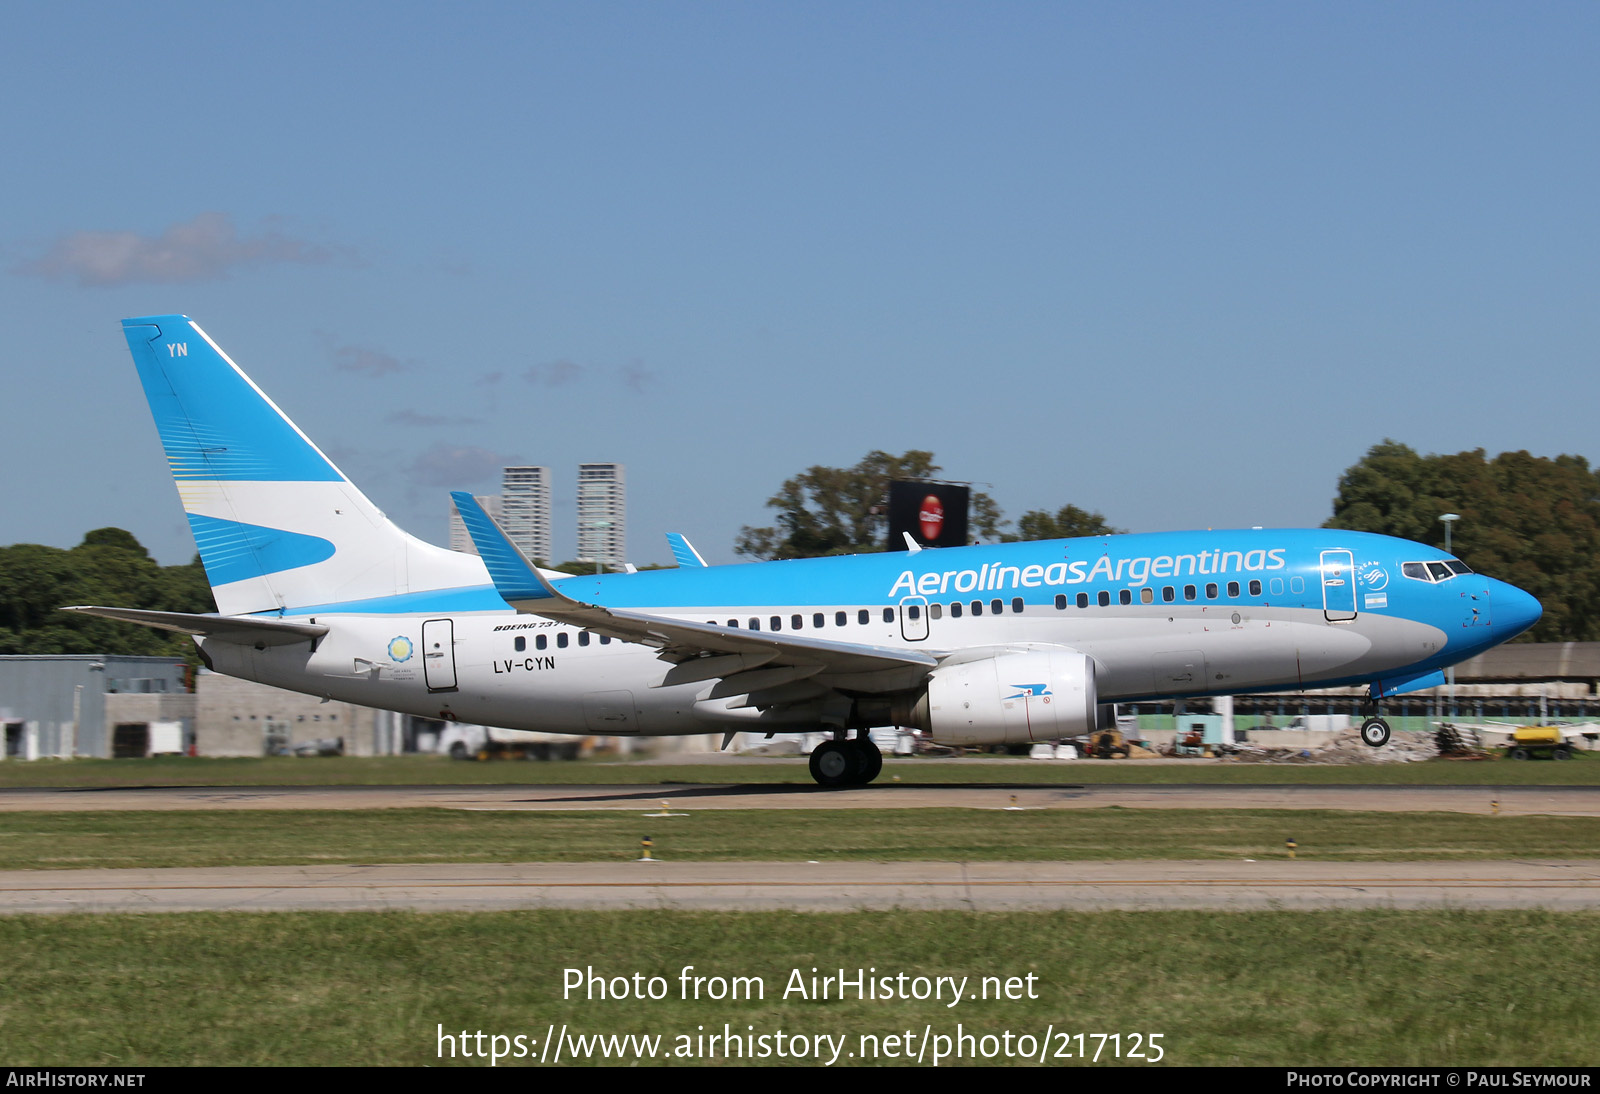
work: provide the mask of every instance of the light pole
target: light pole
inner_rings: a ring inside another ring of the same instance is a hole
[[[1457,701],[1454,665],[1447,668],[1447,677],[1450,711],[1452,719],[1457,715]],[[1460,514],[1446,513],[1437,518],[1445,525],[1445,550],[1448,556],[1451,552],[1451,532],[1453,524],[1460,519]]]
[[[1459,514],[1451,513],[1442,514],[1438,519],[1445,525],[1445,544],[1444,548],[1448,555],[1451,551],[1451,531],[1453,523],[1461,519]]]

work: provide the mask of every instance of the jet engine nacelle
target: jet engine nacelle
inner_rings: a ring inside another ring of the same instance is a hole
[[[1094,662],[1087,654],[1067,649],[1036,649],[1001,653],[990,657],[948,664],[934,670],[925,692],[914,704],[902,722],[924,730],[937,742],[960,745],[1006,744],[1053,740],[1092,732],[1096,726],[1097,697]]]

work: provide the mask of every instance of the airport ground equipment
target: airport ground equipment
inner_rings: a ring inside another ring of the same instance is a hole
[[[1554,727],[1530,726],[1514,730],[1507,748],[1507,756],[1512,759],[1523,760],[1541,757],[1559,760],[1571,759],[1572,749],[1558,729]]]

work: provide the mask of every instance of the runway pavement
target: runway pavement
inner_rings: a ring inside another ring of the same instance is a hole
[[[1388,812],[1429,811],[1488,813],[1497,800],[1504,815],[1600,816],[1600,787],[1217,785],[1033,785],[881,783],[857,789],[831,790],[795,784],[431,786],[390,786],[67,788],[0,788],[0,811],[343,809],[372,809],[430,807],[470,810],[593,810],[649,812],[667,799],[674,809],[722,809],[1005,808],[1014,804],[1026,808],[1331,809]]]
[[[1281,859],[1262,861],[1149,861],[1048,863],[930,862],[573,863],[382,865],[0,872],[0,914],[66,912],[493,910],[538,908],[841,911],[860,909],[935,908],[976,910],[1125,909],[1406,908],[1410,907],[1595,909],[1600,906],[1600,860],[1486,862],[1328,863]]]
[[[979,910],[1328,907],[1600,908],[1600,860],[1468,862],[1162,861],[1118,862],[977,862],[591,863],[371,865],[0,872],[0,913],[232,910],[483,910],[550,907],[589,909],[656,908],[834,911],[854,909],[950,908]],[[1497,800],[1502,814],[1600,816],[1600,787],[1507,787],[1235,785],[946,785],[890,783],[839,792],[798,785],[690,785],[191,787],[92,789],[0,789],[0,811],[248,810],[442,808],[471,811],[603,811],[638,813],[739,809],[969,808],[974,809],[1188,808],[1321,809],[1487,813]]]

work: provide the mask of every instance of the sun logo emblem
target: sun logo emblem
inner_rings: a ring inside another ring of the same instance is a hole
[[[387,647],[387,651],[390,659],[395,662],[405,662],[413,656],[413,645],[409,638],[402,636],[397,636],[391,640]]]

